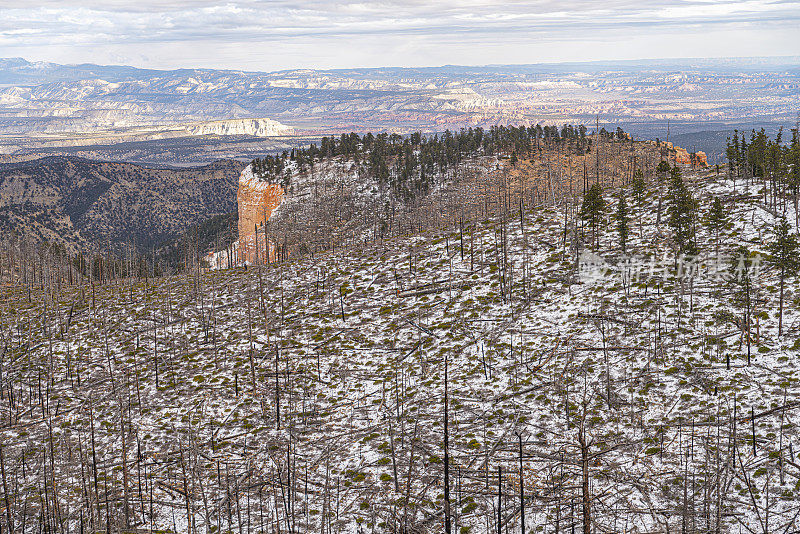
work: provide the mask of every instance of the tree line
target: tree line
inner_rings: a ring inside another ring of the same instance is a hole
[[[381,186],[389,186],[397,197],[406,201],[414,200],[430,191],[436,175],[457,167],[463,160],[478,156],[509,156],[514,163],[518,158],[557,144],[570,145],[573,155],[583,155],[591,151],[593,141],[585,125],[566,124],[561,127],[537,124],[536,126],[511,126],[499,125],[488,128],[467,128],[454,132],[447,130],[441,134],[428,135],[418,132],[405,136],[395,133],[362,134],[354,133],[322,137],[320,144],[254,159],[252,163],[253,172],[259,179],[281,184],[285,188],[290,185],[293,167],[303,172],[310,168],[313,172],[315,164],[327,158],[343,157],[365,166],[367,175]],[[600,129],[600,137],[607,140],[622,140],[630,138],[620,127],[612,132]]]
[[[773,210],[786,211],[786,202],[791,199],[796,213],[798,205],[798,194],[800,190],[800,135],[797,127],[791,130],[791,139],[786,143],[783,128],[779,130],[774,138],[770,138],[762,127],[759,131],[752,129],[748,138],[745,132],[734,131],[733,136],[727,140],[726,151],[729,178],[733,180],[744,180],[746,184],[760,182],[763,186],[762,194],[764,203]],[[795,225],[796,229],[800,223],[796,215]]]

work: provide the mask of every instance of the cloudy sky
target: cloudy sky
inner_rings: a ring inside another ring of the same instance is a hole
[[[304,67],[329,68],[346,67],[464,65],[555,62],[612,59],[800,55],[800,0],[384,0],[362,1],[330,0],[187,0],[82,0],[0,0],[0,56],[70,63],[86,62],[159,68],[206,67],[270,70]]]

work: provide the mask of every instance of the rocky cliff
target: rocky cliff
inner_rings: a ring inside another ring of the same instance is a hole
[[[694,167],[707,167],[708,165],[707,156],[705,152],[699,151],[691,153],[682,147],[675,146],[670,142],[665,142],[664,144],[668,150],[670,159],[676,163],[691,165]]]
[[[212,121],[190,124],[186,126],[186,130],[193,135],[246,135],[260,137],[268,137],[293,134],[294,129],[277,121],[265,118],[255,118],[251,119],[239,119]]]
[[[240,261],[247,262],[253,264],[263,260],[266,256],[266,247],[265,243],[269,241],[269,236],[265,239],[264,227],[274,211],[279,207],[283,199],[284,191],[280,185],[261,180],[253,174],[252,167],[248,166],[241,173],[237,192],[239,241],[238,252]],[[270,242],[269,258],[274,260],[274,247]]]
[[[690,153],[687,150],[680,147],[676,147],[676,151],[674,156],[674,160],[679,163],[691,165],[694,167],[704,167],[708,166],[706,152],[701,151]]]

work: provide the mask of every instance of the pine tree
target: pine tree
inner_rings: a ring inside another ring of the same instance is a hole
[[[668,173],[671,171],[671,167],[667,161],[662,160],[659,164],[656,169],[657,174],[663,179],[666,175]]]
[[[623,190],[620,190],[620,193],[617,205],[616,217],[617,229],[621,248],[624,254],[627,250],[627,244],[629,233],[629,218],[628,207],[625,199]]]
[[[708,212],[706,219],[706,225],[710,232],[714,235],[715,243],[715,253],[718,257],[719,251],[719,236],[721,231],[725,229],[728,223],[728,217],[720,199],[715,197]]]
[[[635,199],[638,206],[641,206],[642,202],[643,202],[646,190],[646,184],[644,179],[644,175],[641,169],[637,169],[634,174],[633,180],[631,181],[632,191]]]
[[[697,203],[683,181],[680,169],[676,165],[671,171],[668,213],[668,224],[673,231],[678,254],[691,255],[697,254],[696,233],[695,223],[697,207]]]
[[[798,210],[798,196],[800,193],[800,132],[798,128],[792,129],[792,138],[787,151],[786,159],[788,171],[786,178],[788,186],[791,191],[795,214],[795,230],[800,226],[800,210]]]
[[[790,233],[790,226],[784,217],[776,226],[774,230],[774,239],[769,246],[770,255],[767,260],[778,269],[779,273],[780,286],[779,295],[779,312],[778,335],[782,335],[782,319],[783,309],[785,280],[796,276],[800,270],[800,261],[797,257],[798,248],[799,244],[797,235]]]
[[[754,303],[753,294],[753,266],[752,255],[746,247],[740,245],[736,251],[730,265],[729,280],[733,288],[732,296],[734,304],[742,310],[742,320],[741,327],[742,333],[746,340],[747,346],[747,357],[748,365],[750,365],[751,355],[751,345],[750,326],[753,313]]]
[[[658,177],[658,198],[656,218],[656,226],[660,234],[660,227],[662,215],[662,210],[663,198],[661,185],[665,179],[666,174],[671,170],[670,166],[666,161],[662,160],[656,169]]]
[[[646,184],[643,173],[641,169],[637,169],[634,174],[631,184],[633,196],[635,200],[637,209],[641,210],[643,206],[646,192]],[[642,218],[640,214],[638,218],[639,222],[639,236],[641,239],[642,233]]]
[[[581,219],[587,222],[592,230],[592,240],[595,250],[599,242],[600,225],[606,210],[606,204],[601,187],[598,183],[594,183],[587,191],[584,197],[580,213]]]

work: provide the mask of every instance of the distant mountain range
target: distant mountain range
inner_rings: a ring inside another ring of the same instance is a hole
[[[253,137],[312,135],[349,130],[432,131],[501,123],[534,123],[593,122],[598,115],[601,122],[625,125],[627,130],[647,135],[671,123],[673,132],[729,129],[735,124],[792,124],[800,111],[800,59],[792,57],[633,61],[555,64],[328,70],[297,70],[266,73],[208,69],[150,70],[125,66],[67,65],[0,58],[0,154],[34,151],[47,147],[97,145],[188,137],[242,135]]]
[[[194,69],[190,68],[167,70],[138,68],[133,66],[84,64],[61,64],[41,61],[31,62],[21,58],[0,58],[0,84],[21,85],[37,85],[54,81],[74,81],[97,78],[112,80],[140,80],[170,75],[174,76],[217,73],[248,75],[273,75],[277,76],[311,72],[337,74],[344,76],[404,78],[427,77],[434,73],[447,72],[455,76],[467,76],[503,73],[510,74],[562,74],[578,72],[598,73],[608,71],[638,72],[652,70],[672,71],[681,70],[700,70],[722,74],[742,72],[771,72],[778,73],[789,71],[800,72],[800,56],[782,56],[776,57],[688,58],[550,63],[519,65],[502,65],[470,66],[448,65],[437,67],[391,67],[318,70],[304,69],[268,72],[215,69]]]

